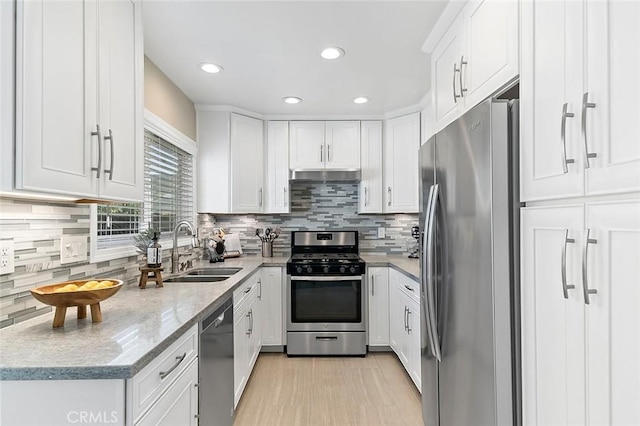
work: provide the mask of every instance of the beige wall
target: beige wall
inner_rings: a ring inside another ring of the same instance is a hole
[[[145,55],[144,66],[144,107],[158,116],[191,139],[196,140],[196,115],[193,102],[150,60]]]

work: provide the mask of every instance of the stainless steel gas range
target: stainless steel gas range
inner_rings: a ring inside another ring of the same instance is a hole
[[[323,232],[319,231],[292,231],[292,255],[287,264],[287,355],[366,355],[366,341],[365,264],[358,254],[358,231]]]

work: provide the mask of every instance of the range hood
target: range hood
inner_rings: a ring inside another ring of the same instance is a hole
[[[289,178],[291,181],[304,182],[360,182],[361,178],[361,173],[360,169],[295,169],[290,171]]]

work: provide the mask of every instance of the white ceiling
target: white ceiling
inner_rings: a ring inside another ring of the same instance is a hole
[[[429,57],[421,51],[421,46],[446,5],[445,1],[229,1],[157,0],[143,2],[144,36],[145,54],[197,105],[230,105],[262,114],[339,115],[378,115],[418,104],[430,87]],[[340,46],[347,52],[344,57],[331,61],[320,58],[320,51],[326,46]],[[223,66],[224,72],[215,75],[203,73],[197,65],[205,60]],[[302,96],[304,103],[289,106],[281,101],[284,96]],[[371,97],[369,104],[357,105],[351,101],[358,96]]]

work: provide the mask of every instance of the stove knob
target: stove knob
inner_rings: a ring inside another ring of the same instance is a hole
[[[329,271],[329,266],[325,266],[324,265],[323,270],[324,273],[328,273]]]
[[[306,270],[308,274],[312,273],[313,270],[311,266],[307,266]]]
[[[344,273],[346,271],[346,267],[344,266],[340,266],[340,273]]]
[[[298,274],[302,273],[302,268],[303,267],[299,266],[297,268],[296,266],[296,271]]]
[[[353,266],[351,266],[349,270],[350,270],[350,273],[354,273],[356,272],[356,268]]]

